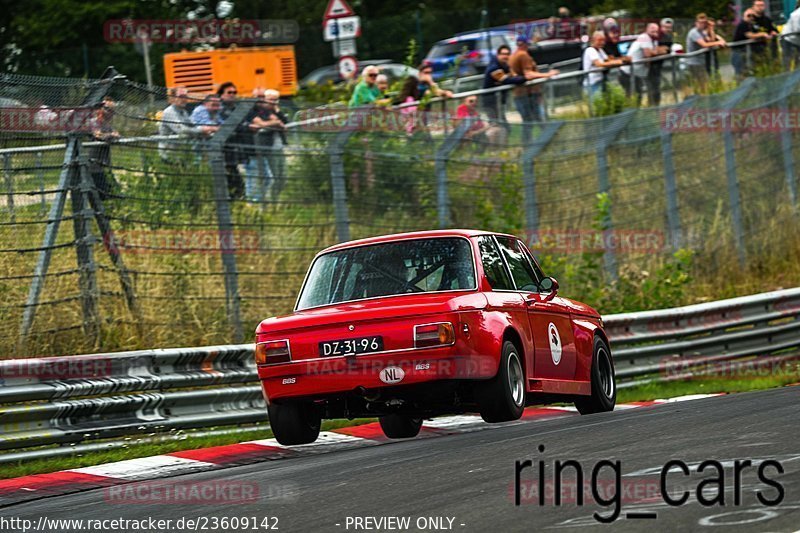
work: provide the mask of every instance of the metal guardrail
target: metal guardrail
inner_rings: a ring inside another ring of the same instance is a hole
[[[252,354],[253,344],[210,347],[137,351],[105,354],[0,361],[0,450],[22,449],[45,445],[77,443],[133,435],[169,432],[179,429],[202,428],[266,422],[267,416]],[[653,311],[610,315],[602,317],[613,347],[618,378],[625,380],[651,375],[643,381],[663,381],[692,375],[691,365],[729,361],[750,356],[767,356],[788,350],[786,356],[798,358],[796,348],[800,347],[800,287],[790,289],[690,306]],[[63,446],[25,451],[0,455],[0,463],[66,454]],[[621,383],[621,387],[638,384],[641,380]],[[102,443],[81,445],[97,450]]]

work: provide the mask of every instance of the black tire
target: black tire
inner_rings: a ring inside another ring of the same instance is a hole
[[[269,403],[268,410],[270,426],[274,436],[281,445],[295,445],[312,443],[316,440],[320,432],[321,420],[320,412],[312,403],[304,402],[287,402],[283,403]]]
[[[581,415],[610,411],[615,408],[617,389],[613,361],[609,347],[601,337],[595,337],[591,373],[591,395],[575,400],[575,406]]]
[[[415,418],[407,415],[397,414],[389,414],[379,418],[380,425],[386,437],[395,439],[402,438],[411,438],[415,437],[419,434],[422,423],[422,418]]]
[[[526,398],[526,380],[520,351],[515,344],[510,341],[504,341],[502,348],[499,368],[495,377],[489,380],[477,384],[475,392],[480,414],[484,421],[492,423],[516,420],[520,418],[524,409]]]

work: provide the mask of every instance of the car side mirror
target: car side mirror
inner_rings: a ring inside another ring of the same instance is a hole
[[[559,285],[556,279],[551,277],[546,277],[541,280],[539,284],[540,292],[547,292],[548,294],[544,299],[544,301],[551,301],[557,294],[558,289]]]

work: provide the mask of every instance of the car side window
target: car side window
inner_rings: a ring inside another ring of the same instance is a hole
[[[478,241],[484,273],[493,290],[514,290],[514,287],[506,269],[505,265],[498,249],[493,239],[488,236],[480,236]]]
[[[518,240],[505,237],[497,237],[501,250],[509,266],[514,281],[518,290],[523,291],[534,292],[538,292],[538,280],[534,270],[524,251],[520,248],[520,244]]]
[[[518,244],[525,253],[528,259],[531,264],[538,281],[540,281],[546,277],[540,267],[538,263],[533,256],[532,252],[530,250],[525,244],[520,241]]]

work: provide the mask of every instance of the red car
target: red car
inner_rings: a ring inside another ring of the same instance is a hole
[[[558,282],[544,274],[525,244],[515,236],[470,230],[440,230],[375,237],[336,245],[319,252],[312,263],[292,314],[263,320],[256,330],[256,360],[275,438],[282,444],[305,444],[317,439],[322,418],[378,417],[384,433],[392,439],[417,436],[424,418],[440,414],[477,410],[487,423],[519,419],[526,404],[572,400],[582,414],[613,410],[617,397],[613,362],[600,315],[589,306],[557,296]]]

